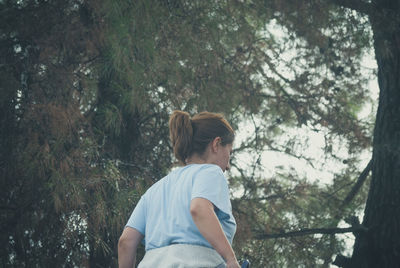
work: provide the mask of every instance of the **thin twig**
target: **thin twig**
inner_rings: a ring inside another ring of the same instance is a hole
[[[259,240],[266,239],[284,238],[308,235],[317,234],[337,234],[353,232],[366,231],[365,227],[361,225],[355,227],[341,228],[323,228],[305,229],[289,232],[285,232],[273,234],[267,234],[265,233],[256,235],[254,238]]]

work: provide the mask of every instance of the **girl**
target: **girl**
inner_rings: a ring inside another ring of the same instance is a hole
[[[229,169],[229,163],[234,137],[234,132],[231,126],[220,114],[205,112],[200,113],[191,118],[188,113],[181,111],[174,111],[169,120],[170,137],[175,156],[183,166],[174,170],[149,188],[141,198],[134,210],[119,240],[118,249],[118,257],[119,267],[131,267],[135,264],[136,250],[140,241],[144,240],[146,253],[138,267],[143,268],[152,267],[239,267],[235,254],[231,246],[236,227],[236,223],[232,213],[227,181],[222,172]]]

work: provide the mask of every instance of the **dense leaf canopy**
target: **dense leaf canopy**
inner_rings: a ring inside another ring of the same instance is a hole
[[[229,178],[234,213],[238,224],[234,247],[238,257],[250,259],[255,267],[328,267],[335,255],[348,249],[343,238],[335,234],[345,232],[338,227],[351,227],[365,206],[368,184],[363,182],[369,177],[374,113],[361,113],[366,107],[374,111],[375,103],[368,85],[377,72],[363,65],[368,54],[373,53],[372,33],[369,19],[365,14],[340,5],[341,1],[293,1],[289,0],[253,1],[109,0],[95,1],[61,0],[37,1],[5,1],[0,2],[1,17],[0,108],[0,190],[1,261],[4,266],[115,266],[117,261],[116,245],[124,225],[141,194],[175,165],[168,138],[168,117],[173,110],[180,109],[193,113],[205,110],[224,113],[240,135],[237,140]],[[312,134],[323,140],[319,154],[310,154],[308,148],[313,146]],[[282,160],[280,165],[269,165],[264,152],[271,152]],[[315,178],[306,174],[314,170],[327,177]],[[300,163],[305,169],[298,169],[294,163]]]

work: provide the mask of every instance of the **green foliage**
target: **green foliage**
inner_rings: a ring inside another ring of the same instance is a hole
[[[252,125],[253,129],[248,137],[236,145],[230,182],[233,198],[232,202],[239,227],[234,247],[239,257],[249,257],[255,267],[328,267],[333,254],[345,249],[342,241],[333,235],[318,235],[273,239],[256,239],[260,235],[315,227],[334,227],[362,206],[366,195],[366,187],[351,203],[339,207],[360,170],[358,154],[370,148],[371,122],[361,121],[357,115],[369,98],[365,88],[368,81],[360,63],[364,51],[371,46],[368,22],[364,17],[320,1],[161,1],[151,0],[125,1],[2,1],[1,25],[6,25],[0,34],[1,52],[5,56],[0,65],[1,90],[0,99],[1,146],[0,151],[2,236],[1,262],[6,266],[115,266],[118,238],[135,204],[148,187],[168,173],[173,163],[169,142],[168,117],[173,109],[183,109],[193,113],[205,110],[224,113],[235,127]],[[325,134],[325,160],[343,164],[333,173],[334,181],[326,185],[311,180],[288,165],[274,170],[273,176],[265,174],[260,158],[265,149],[317,165],[324,159],[313,159],[304,153],[307,143],[296,133],[304,129]],[[239,154],[248,154],[255,162],[243,163]],[[339,139],[345,152],[340,152]]]

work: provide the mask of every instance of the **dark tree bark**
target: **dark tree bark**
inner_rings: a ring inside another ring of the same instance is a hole
[[[360,267],[365,268],[374,267],[400,267],[400,134],[400,1],[373,0],[374,10],[369,14],[373,33],[375,51],[378,68],[378,80],[380,91],[378,108],[374,133],[373,150],[372,179],[365,211],[363,224],[369,231],[357,234],[352,258],[345,267]]]

